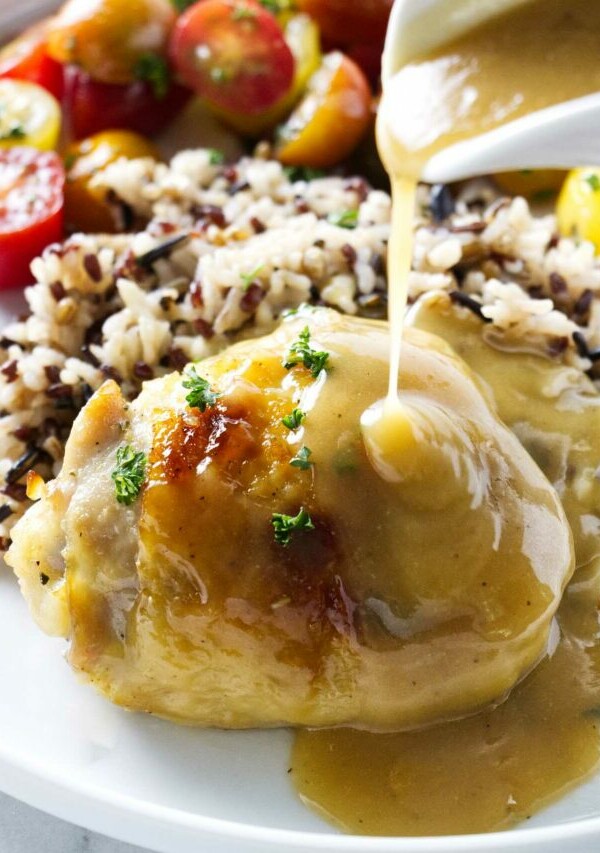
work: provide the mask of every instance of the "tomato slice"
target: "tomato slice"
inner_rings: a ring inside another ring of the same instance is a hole
[[[293,54],[285,40],[282,28],[274,16],[254,0],[202,0],[185,11],[178,20],[171,37],[170,52],[171,60],[184,82],[200,95],[218,107],[248,115],[255,115],[266,110],[282,98],[292,87],[295,63]]]
[[[73,66],[65,68],[64,121],[70,137],[74,139],[82,139],[105,130],[118,128],[131,130],[146,136],[152,136],[158,133],[174,119],[188,102],[192,92],[172,82],[164,97],[158,97],[151,84],[140,81],[124,86],[100,83],[92,79],[87,73]]]
[[[10,288],[24,285],[31,281],[30,263],[48,245],[61,239],[63,234],[64,183],[65,179],[64,168],[58,155],[52,152],[42,152],[31,148],[20,147],[0,150],[0,288]]]
[[[328,168],[340,162],[354,150],[373,121],[371,90],[367,79],[357,64],[340,52],[332,52],[324,57],[321,66],[309,81],[306,95],[284,125],[278,129],[276,152],[278,159],[285,164],[318,168]]]
[[[62,65],[51,58],[47,51],[47,35],[51,19],[47,19],[26,30],[23,34],[0,50],[0,78],[6,77],[28,81],[41,86],[52,94],[59,102],[62,98],[63,88],[63,70]]]
[[[65,215],[66,227],[69,232],[110,233],[124,230],[124,224],[118,220],[106,198],[106,191],[99,187],[92,187],[90,183],[95,174],[111,163],[122,157],[128,159],[147,157],[159,160],[160,156],[155,146],[146,138],[130,131],[119,130],[100,133],[68,147],[64,156],[67,172],[67,178],[65,188]]]
[[[56,147],[60,133],[61,121],[61,112],[59,104],[49,92],[35,84],[20,80],[0,79],[0,148],[30,146],[45,150],[51,150]]]

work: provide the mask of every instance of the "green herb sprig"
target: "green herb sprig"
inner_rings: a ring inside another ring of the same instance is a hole
[[[13,124],[9,129],[4,132],[0,133],[0,141],[20,140],[26,138],[26,132],[24,128],[21,124]]]
[[[285,427],[291,431],[295,431],[299,428],[306,417],[306,413],[298,408],[294,408],[291,413],[282,418],[282,422]]]
[[[314,530],[315,527],[309,514],[302,506],[297,515],[293,516],[279,513],[273,513],[271,520],[274,532],[275,541],[285,547],[290,544],[292,533],[305,530]]]
[[[154,53],[148,53],[141,55],[134,68],[134,74],[137,79],[147,82],[150,84],[157,99],[162,100],[166,97],[170,86],[171,80],[168,64],[164,58]]]
[[[291,182],[304,181],[308,181],[324,177],[326,173],[324,170],[306,166],[286,166],[283,170],[285,175]]]
[[[352,229],[356,228],[358,224],[358,209],[350,209],[348,210],[330,213],[327,218],[328,222],[341,228]]]
[[[213,148],[208,149],[209,157],[209,164],[213,166],[219,165],[223,164],[225,160],[225,156],[223,152],[217,149]]]
[[[186,397],[186,401],[191,408],[197,408],[203,413],[207,408],[215,405],[220,394],[211,390],[210,383],[205,379],[197,374],[195,367],[192,364],[184,375],[183,387],[190,392]]]
[[[302,446],[296,455],[291,459],[290,464],[292,466],[304,470],[309,470],[314,463],[310,461],[310,456],[312,455],[312,451],[307,446]]]
[[[291,345],[289,351],[287,360],[284,364],[286,369],[290,369],[298,364],[303,364],[311,373],[315,379],[322,371],[327,369],[327,363],[329,359],[329,353],[325,351],[318,351],[313,348],[310,343],[310,331],[307,325],[299,334],[298,340]]]
[[[251,286],[258,275],[264,268],[264,264],[261,264],[248,273],[241,273],[240,277],[243,283],[243,291],[246,292]]]
[[[117,501],[122,504],[131,505],[137,498],[142,488],[145,479],[147,460],[146,455],[142,452],[136,452],[130,444],[118,448],[116,455],[116,466],[112,472],[111,477],[115,485],[115,493]]]
[[[585,182],[589,185],[594,192],[600,191],[600,177],[594,173],[590,173],[584,177]]]

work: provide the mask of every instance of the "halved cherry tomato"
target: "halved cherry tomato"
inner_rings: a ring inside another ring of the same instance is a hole
[[[293,54],[295,61],[295,71],[291,89],[282,99],[265,111],[257,115],[248,115],[233,111],[221,109],[211,104],[213,112],[232,128],[241,134],[251,136],[257,136],[272,129],[289,114],[304,92],[309,79],[319,66],[321,61],[320,39],[318,27],[310,17],[303,14],[288,16],[284,31],[285,39]]]
[[[393,0],[297,0],[297,5],[300,10],[310,15],[317,23],[324,37],[332,43],[339,46],[357,43],[378,42],[382,48]]]
[[[90,186],[90,182],[96,173],[121,157],[129,159],[149,157],[159,161],[160,155],[155,146],[145,137],[129,131],[108,131],[90,137],[67,148],[64,158],[67,171],[65,190],[65,218],[68,231],[80,231],[92,233],[114,233],[123,229],[123,223],[117,220],[102,188]]]
[[[41,86],[51,93],[59,102],[62,98],[63,88],[63,66],[50,57],[47,52],[47,35],[50,23],[48,18],[26,30],[23,34],[0,50],[0,78],[9,78],[25,80]]]
[[[44,150],[51,150],[55,148],[59,137],[61,122],[61,112],[59,104],[51,94],[38,85],[20,80],[0,79],[0,148],[20,146],[29,146]]]
[[[73,66],[65,68],[64,121],[71,139],[81,139],[110,128],[120,128],[132,130],[146,136],[157,134],[175,118],[189,100],[192,92],[172,82],[165,96],[158,98],[151,84],[140,81],[124,86],[120,86],[95,82],[88,74]]]
[[[200,95],[219,107],[246,115],[260,114],[278,101],[291,90],[294,73],[294,57],[284,38],[282,29],[276,18],[255,0],[202,0],[185,11],[178,20],[173,32],[170,45],[170,59],[184,82]]]
[[[65,176],[62,163],[57,154],[22,147],[0,150],[0,288],[22,286],[33,280],[29,269],[31,261],[49,244],[60,240],[63,235],[63,189]]]
[[[595,166],[572,170],[568,173],[559,197],[556,210],[560,234],[571,237],[592,242],[600,254],[600,168]]]
[[[535,203],[552,202],[558,194],[567,174],[565,170],[532,170],[527,169],[518,171],[498,173],[492,177],[502,191],[512,196],[522,196]]]
[[[363,73],[357,65],[342,53],[334,52],[324,57],[321,67],[309,80],[307,94],[285,124],[278,129],[277,158],[287,165],[302,165],[317,168],[327,168],[343,160],[357,145],[367,130],[372,120],[370,87]]]
[[[175,9],[168,0],[67,0],[54,20],[48,36],[48,51],[51,57],[60,62],[79,66],[96,80],[104,83],[124,85],[138,79],[148,79],[148,75],[156,72],[156,62],[165,58],[169,35],[176,18]],[[149,58],[154,64],[154,71],[148,64]]]

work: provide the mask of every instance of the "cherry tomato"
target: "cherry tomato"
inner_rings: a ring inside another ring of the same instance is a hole
[[[171,61],[184,81],[201,96],[221,108],[247,115],[256,115],[266,110],[286,95],[292,86],[294,74],[294,57],[276,18],[255,0],[202,0],[185,11],[178,20],[171,39],[170,50]]]
[[[55,149],[59,137],[61,122],[61,112],[59,104],[53,96],[38,85],[20,80],[0,79],[0,148],[20,146],[29,146],[45,150]]]
[[[51,57],[60,62],[76,64],[98,81],[111,84],[126,84],[140,78],[147,79],[147,75],[156,73],[158,61],[165,56],[169,35],[176,18],[175,9],[168,0],[71,0],[67,0],[54,20],[48,35],[48,50]],[[154,70],[148,65],[149,57],[154,66]]]
[[[50,57],[47,52],[47,33],[50,24],[50,20],[45,20],[26,30],[23,34],[0,50],[0,78],[11,78],[25,80],[41,86],[51,93],[59,102],[62,98],[63,88],[63,66]]]
[[[523,196],[534,203],[553,202],[558,194],[566,176],[567,172],[558,170],[528,170],[498,173],[492,177],[501,190],[511,196]]]
[[[378,42],[382,48],[393,0],[297,0],[297,5],[300,10],[310,15],[317,23],[324,37],[337,45],[348,45],[354,43]]]
[[[0,150],[0,289],[21,286],[31,281],[30,262],[49,244],[59,240],[63,237],[64,171],[61,160],[55,153],[43,152],[30,148],[21,147]]]
[[[358,42],[345,47],[344,51],[361,69],[365,74],[373,89],[378,90],[381,72],[381,59],[383,48],[383,42]]]
[[[320,41],[318,28],[309,16],[302,14],[288,17],[284,31],[286,41],[292,51],[295,61],[295,71],[291,89],[286,95],[266,111],[256,115],[248,115],[229,110],[220,109],[212,105],[213,112],[228,125],[241,134],[249,136],[257,136],[272,129],[289,114],[304,92],[309,79],[319,66],[321,61]]]
[[[189,100],[191,92],[172,82],[165,96],[158,98],[151,84],[139,81],[125,86],[97,83],[89,75],[74,66],[65,68],[64,120],[71,138],[81,139],[111,128],[129,129],[149,137],[159,132],[173,120]]]
[[[339,162],[351,153],[366,132],[372,121],[371,92],[368,82],[359,67],[342,53],[335,52],[325,55],[321,66],[309,81],[306,95],[284,125],[279,128],[276,152],[279,160],[287,165],[300,165],[318,168],[327,168]]]
[[[574,169],[568,173],[560,194],[557,205],[557,215],[559,231],[562,235],[593,242],[596,248],[600,253],[600,167],[591,167]]]
[[[123,229],[123,223],[117,221],[113,209],[107,201],[105,189],[90,186],[90,182],[96,173],[121,157],[129,159],[148,157],[158,160],[160,156],[155,146],[145,137],[129,131],[109,131],[100,133],[67,147],[64,158],[67,174],[65,189],[65,218],[68,231],[81,231],[91,233],[114,233]]]

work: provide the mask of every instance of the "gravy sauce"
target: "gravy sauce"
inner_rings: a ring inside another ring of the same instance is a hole
[[[293,755],[293,779],[303,800],[336,824],[351,832],[378,835],[425,835],[481,832],[505,828],[525,819],[591,773],[599,762],[600,655],[597,602],[600,594],[599,522],[592,494],[589,505],[581,505],[581,491],[551,475],[562,464],[564,441],[554,448],[551,442],[544,446],[544,469],[563,497],[574,532],[579,571],[559,610],[560,640],[548,658],[499,707],[462,720],[412,732],[381,734],[345,729],[298,732]],[[365,447],[372,465],[384,480],[400,480],[415,437],[410,400],[398,387],[412,245],[412,225],[416,187],[425,163],[438,151],[546,107],[600,90],[600,5],[590,0],[533,0],[400,68],[385,86],[377,125],[378,148],[392,181],[393,213],[388,258],[389,315],[391,334],[390,372],[387,397],[363,413],[361,423]],[[568,447],[580,447],[578,432],[590,426],[590,406],[574,407],[567,418],[559,416]],[[518,414],[512,411],[508,421],[518,434]],[[444,335],[443,328],[424,327]],[[461,342],[459,333],[450,342]]]

